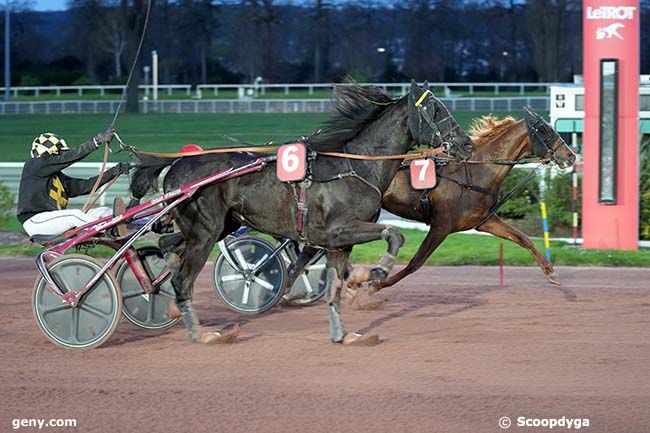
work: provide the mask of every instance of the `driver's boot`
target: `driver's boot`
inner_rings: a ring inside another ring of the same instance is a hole
[[[113,216],[117,216],[125,212],[127,208],[124,201],[121,197],[115,197],[113,204]],[[124,237],[128,234],[128,230],[125,223],[118,223],[112,230],[113,235],[116,237]]]

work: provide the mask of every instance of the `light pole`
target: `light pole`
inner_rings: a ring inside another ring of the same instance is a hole
[[[4,100],[9,102],[10,96],[10,5],[9,0],[6,0],[5,19],[5,54],[4,63],[5,89]]]
[[[156,50],[152,50],[152,92],[153,100],[156,101],[158,100],[158,54]]]
[[[151,67],[147,65],[143,66],[144,77],[145,91],[145,98],[147,98],[148,100],[149,92],[149,75],[151,71]]]

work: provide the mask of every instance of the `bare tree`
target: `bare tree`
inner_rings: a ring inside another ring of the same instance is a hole
[[[576,0],[531,0],[527,3],[528,21],[534,56],[534,65],[541,81],[559,81],[565,78],[575,63],[566,61],[580,55],[575,52],[575,39],[574,34],[579,32],[580,21],[575,25],[569,25],[571,16],[575,16],[580,9],[580,2]]]
[[[147,14],[148,6],[148,1],[151,2],[152,9],[155,0],[120,0],[121,13],[126,24],[127,44],[127,56],[130,61],[134,62],[134,72],[128,85],[127,92],[127,102],[126,111],[134,113],[139,111],[139,97],[138,90],[140,82],[140,76],[137,65],[139,58],[136,58],[138,46],[145,30],[144,25]]]
[[[73,20],[73,24],[70,30],[74,32],[71,36],[72,43],[76,46],[77,50],[82,54],[86,68],[86,74],[92,81],[97,81],[97,76],[96,71],[99,60],[96,45],[100,39],[100,33],[99,29],[103,22],[104,6],[100,0],[71,0],[68,4]]]
[[[313,26],[312,30],[314,37],[314,67],[313,82],[319,82],[322,80],[323,72],[323,45],[327,40],[328,38],[325,34],[327,30],[327,16],[330,5],[329,3],[323,0],[316,0],[314,8]]]
[[[105,19],[101,28],[101,36],[99,46],[106,52],[113,56],[115,69],[115,78],[122,76],[122,66],[121,59],[127,45],[127,37],[121,15],[118,10],[111,8],[105,14]]]

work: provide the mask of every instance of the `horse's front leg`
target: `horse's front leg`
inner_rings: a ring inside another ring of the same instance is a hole
[[[529,251],[551,283],[559,285],[560,283],[558,277],[553,268],[553,266],[539,251],[527,235],[509,224],[496,215],[493,215],[490,219],[480,226],[477,230],[489,233],[501,238],[512,241]]]
[[[334,246],[342,245],[359,244],[381,239],[386,241],[388,245],[387,252],[384,254],[379,263],[369,268],[359,265],[355,267],[348,279],[348,286],[353,289],[347,293],[353,299],[359,286],[364,282],[375,280],[381,281],[385,279],[393,268],[400,248],[404,242],[404,238],[400,232],[394,227],[387,225],[365,222],[354,222],[332,230],[334,238],[330,240],[329,245]]]
[[[374,281],[368,291],[370,295],[386,287],[390,287],[409,275],[421,268],[429,257],[446,238],[450,231],[444,227],[436,226],[431,226],[425,238],[420,245],[416,253],[404,268],[382,281]]]
[[[327,257],[326,289],[326,298],[328,305],[330,336],[332,342],[347,345],[373,345],[378,344],[380,340],[377,335],[365,335],[357,333],[346,333],[341,319],[340,308],[341,292],[344,280],[347,273],[348,259],[351,249],[343,251],[332,251],[328,252]]]

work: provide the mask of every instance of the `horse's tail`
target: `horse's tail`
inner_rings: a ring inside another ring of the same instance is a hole
[[[147,157],[140,157],[141,160],[132,176],[131,180],[130,189],[133,197],[140,199],[149,192],[154,191],[158,189],[158,177],[164,168],[171,165],[175,160],[174,158],[170,158],[146,156]]]

